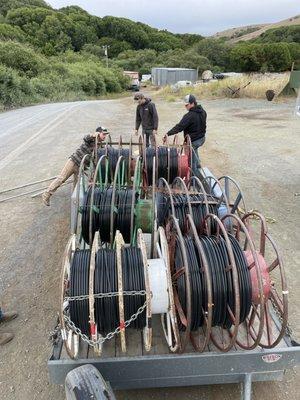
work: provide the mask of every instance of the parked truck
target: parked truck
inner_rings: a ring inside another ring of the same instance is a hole
[[[135,91],[139,91],[140,88],[139,73],[134,71],[124,71],[124,75],[129,77],[130,79],[130,84],[128,88],[130,90]]]

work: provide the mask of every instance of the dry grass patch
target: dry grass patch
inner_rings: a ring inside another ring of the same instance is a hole
[[[284,74],[257,74],[245,75],[241,77],[232,77],[217,81],[213,81],[206,83],[200,83],[190,87],[181,88],[176,92],[169,86],[162,88],[158,93],[167,101],[175,101],[175,99],[182,98],[187,94],[192,93],[200,98],[211,98],[234,97],[264,99],[266,98],[265,93],[269,89],[274,90],[276,96],[278,95],[287,83],[289,79],[289,73]],[[241,89],[235,94],[231,91],[236,91],[239,87]],[[247,85],[250,81],[251,83]]]

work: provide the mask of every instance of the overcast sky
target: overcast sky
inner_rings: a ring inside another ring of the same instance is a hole
[[[45,0],[56,9],[68,5],[78,5],[90,13],[101,17],[109,15],[124,17],[137,21],[143,22],[159,29],[166,29],[175,33],[197,33],[205,35],[209,35],[228,28],[252,24],[274,22],[300,14],[300,0],[294,0],[185,0],[71,0]]]

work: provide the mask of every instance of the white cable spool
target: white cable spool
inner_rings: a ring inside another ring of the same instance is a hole
[[[166,267],[164,259],[159,258],[157,259],[148,259],[148,267],[150,288],[152,293],[151,302],[151,306],[152,314],[164,314],[168,312],[169,306],[168,284],[167,277]]]

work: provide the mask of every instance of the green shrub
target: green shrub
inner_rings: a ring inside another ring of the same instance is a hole
[[[28,104],[31,100],[32,94],[33,94],[30,86],[29,80],[25,77],[20,76],[17,71],[16,71],[11,68],[9,68],[2,64],[0,64],[0,102],[7,108]]]
[[[26,40],[25,37],[24,33],[22,31],[19,27],[10,25],[5,23],[1,23],[0,26],[0,40],[15,40],[20,42],[24,42]]]
[[[0,63],[19,71],[21,73],[25,74],[29,77],[35,76],[47,69],[47,61],[45,58],[38,54],[31,48],[16,42],[8,41],[10,42],[5,42],[1,41],[0,44]]]
[[[243,72],[267,71],[274,72],[281,72],[289,69],[291,65],[291,57],[288,45],[284,43],[255,44],[251,43],[242,43],[232,48],[230,55],[232,68],[236,71]]]

